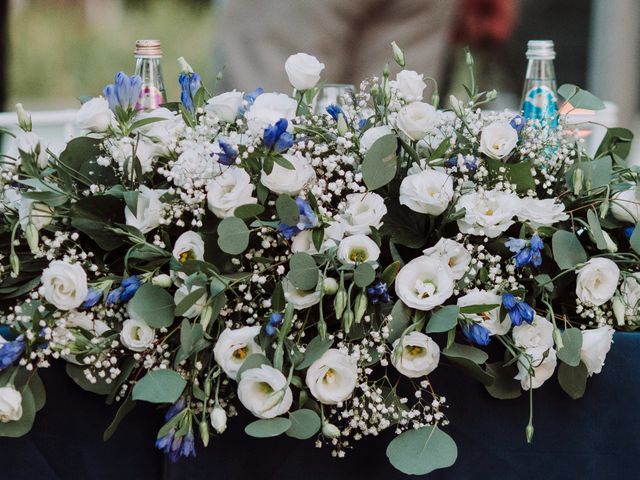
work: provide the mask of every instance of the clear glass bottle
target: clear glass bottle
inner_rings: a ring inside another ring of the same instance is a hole
[[[527,45],[528,48],[526,54],[528,62],[521,103],[521,109],[525,118],[541,120],[543,124],[555,127],[558,122],[558,112],[557,89],[554,65],[555,53],[553,40],[530,40]]]
[[[166,102],[166,94],[160,61],[162,57],[162,52],[160,40],[137,40],[134,54],[136,61],[135,74],[140,76],[142,80],[142,90],[137,104],[135,109],[142,110],[151,110],[156,108]]]

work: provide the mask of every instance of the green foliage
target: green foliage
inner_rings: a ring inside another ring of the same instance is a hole
[[[558,94],[564,98],[575,108],[593,110],[601,110],[605,108],[604,102],[597,97],[586,90],[572,84],[563,84],[558,89]]]
[[[397,136],[390,134],[382,137],[375,141],[366,154],[362,167],[362,173],[364,182],[369,190],[375,190],[388,184],[395,177],[397,169],[396,151],[397,145]]]
[[[36,408],[36,403],[31,389],[28,385],[22,392],[22,415],[19,420],[6,422],[0,422],[0,437],[20,437],[28,433],[31,429],[35,420]]]
[[[256,420],[245,427],[245,433],[250,436],[258,438],[266,438],[278,436],[292,428],[292,422],[288,418],[276,417],[276,418]]]
[[[173,323],[175,316],[175,307],[173,297],[165,290],[150,283],[146,283],[139,288],[129,303],[129,307],[135,315],[143,320],[150,326],[154,328],[168,327]]]
[[[457,324],[457,319],[461,309],[455,305],[449,305],[439,309],[433,313],[425,329],[425,333],[436,333],[445,332],[454,328]]]
[[[375,271],[371,265],[366,263],[358,265],[355,269],[354,274],[354,283],[359,287],[364,288],[371,284],[375,279]]]
[[[563,362],[572,367],[577,367],[580,362],[580,353],[583,341],[583,337],[580,329],[576,328],[568,328],[562,332],[562,337],[563,347],[557,351],[557,357]]]
[[[633,250],[637,253],[640,254],[640,224],[637,224],[635,227],[633,232],[629,240],[630,245]]]
[[[218,245],[223,252],[234,255],[244,252],[248,245],[249,241],[250,233],[248,228],[244,221],[236,217],[230,217],[222,220],[217,228],[218,238]]]
[[[109,195],[96,195],[82,198],[72,205],[71,210],[71,225],[76,229],[84,233],[97,243],[99,247],[107,251],[113,250],[119,247],[124,243],[122,238],[114,234],[109,228],[117,223],[124,223],[124,202],[116,197]]]
[[[288,195],[280,195],[276,201],[276,210],[281,222],[287,225],[291,226],[295,225],[299,222],[300,216],[298,205],[297,205],[295,200]]]
[[[561,387],[571,398],[575,400],[580,398],[584,395],[586,388],[586,384],[588,376],[588,370],[582,361],[576,366],[571,366],[561,362],[558,368],[558,380]]]
[[[306,368],[310,366],[313,362],[320,358],[333,344],[333,340],[329,339],[322,340],[318,335],[317,337],[313,338],[306,348],[303,361],[298,365],[296,367],[297,370],[301,370]]]
[[[587,255],[579,240],[575,234],[571,232],[563,230],[557,230],[552,237],[552,246],[553,256],[559,268],[563,270],[571,269],[578,265],[587,261]]]
[[[535,190],[536,186],[531,171],[532,165],[530,161],[525,161],[512,164],[507,164],[499,160],[491,159],[487,159],[487,167],[492,177],[503,176],[511,183],[515,184],[518,193],[525,193],[529,190]],[[499,172],[500,168],[505,168],[507,172],[503,173]]]
[[[315,411],[307,409],[300,409],[289,414],[289,419],[291,422],[291,427],[286,432],[287,435],[294,438],[302,440],[308,439],[312,437],[320,430],[321,424],[321,419]]]
[[[461,369],[466,373],[486,386],[492,385],[494,380],[492,375],[479,366],[487,361],[488,355],[483,351],[477,348],[471,346],[456,344],[455,343],[442,351],[443,355],[448,358],[450,362]]]
[[[244,372],[254,368],[258,368],[262,365],[271,365],[271,363],[265,355],[259,353],[255,353],[248,356],[244,361],[242,365],[238,371],[236,378],[239,380]]]
[[[416,249],[423,247],[427,240],[427,216],[414,212],[399,204],[398,198],[391,198],[385,202],[387,207],[387,213],[383,218],[383,225],[380,231],[381,235],[389,237],[393,243]]]
[[[606,187],[611,182],[613,170],[611,157],[604,157],[589,161],[585,161],[578,163],[566,172],[566,181],[568,188],[575,192],[573,179],[576,171],[579,167],[584,178],[582,188],[583,193],[587,194],[596,189]]]
[[[298,289],[307,291],[315,289],[317,285],[319,277],[319,270],[314,259],[308,254],[303,252],[299,252],[292,255],[289,261],[290,270],[287,276],[288,280]]]
[[[503,400],[514,399],[520,397],[522,393],[521,384],[513,378],[517,375],[517,368],[515,364],[505,365],[501,362],[495,362],[493,363],[487,363],[487,373],[494,377],[493,384],[484,386],[488,393],[494,398]]]
[[[429,426],[416,429],[409,429],[398,436],[388,444],[386,453],[392,465],[403,473],[413,475],[425,475],[437,469],[446,468],[454,464],[457,458],[457,446],[450,436],[435,426]]]
[[[399,299],[394,305],[391,314],[391,320],[389,323],[389,334],[387,338],[387,343],[392,343],[399,338],[408,326],[411,318],[411,310]]]
[[[65,368],[68,376],[79,386],[84,390],[101,395],[106,395],[110,394],[113,388],[113,384],[109,384],[99,377],[96,378],[96,383],[91,383],[84,374],[85,366],[76,365],[71,363],[67,363]]]
[[[595,158],[599,158],[601,156],[611,156],[618,161],[616,162],[626,167],[624,161],[628,156],[630,152],[632,143],[634,136],[633,132],[624,128],[616,127],[614,128],[608,128],[606,133],[595,154]]]
[[[173,403],[180,397],[186,385],[186,380],[173,370],[167,369],[158,369],[149,372],[134,385],[132,392],[132,399],[145,401],[153,403]]]
[[[253,203],[255,204],[250,204],[242,205],[238,207],[234,210],[234,216],[238,218],[244,219],[248,219],[252,218],[257,217],[262,214],[265,210],[263,206],[257,203]]]

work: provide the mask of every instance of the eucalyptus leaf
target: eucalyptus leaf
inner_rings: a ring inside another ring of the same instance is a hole
[[[375,279],[375,271],[371,265],[366,263],[358,265],[355,269],[354,274],[354,281],[357,286],[361,288],[364,288],[371,284]]]
[[[389,323],[389,334],[387,338],[387,343],[392,343],[399,338],[410,323],[411,311],[400,299],[394,305],[391,314],[391,320]]]
[[[443,307],[433,313],[425,329],[425,333],[434,333],[445,332],[454,328],[457,324],[457,319],[461,309],[455,305],[449,305],[444,307]]]
[[[571,398],[575,400],[580,398],[584,395],[586,388],[586,384],[588,376],[588,371],[583,361],[574,367],[561,362],[558,368],[558,380],[561,387]]]
[[[291,427],[286,431],[286,435],[301,440],[309,439],[319,431],[321,426],[321,420],[319,416],[315,411],[307,409],[300,409],[289,414],[289,418],[291,422]]]
[[[168,327],[173,323],[175,316],[175,310],[174,299],[167,291],[160,287],[147,282],[141,286],[130,301],[128,306],[135,315],[140,318],[151,327],[155,328]]]
[[[217,228],[218,238],[218,245],[223,252],[233,255],[239,254],[245,251],[249,242],[250,232],[246,224],[242,219],[235,217],[228,217],[221,221]]]
[[[293,253],[289,261],[290,270],[287,276],[288,280],[298,289],[307,291],[315,289],[317,285],[319,277],[319,270],[314,259],[308,254],[303,252]]]
[[[575,108],[591,110],[602,110],[606,108],[604,103],[597,97],[588,91],[572,84],[563,84],[558,89],[558,94],[564,98]]]
[[[256,420],[245,427],[245,433],[250,436],[258,438],[266,438],[278,436],[284,433],[292,427],[292,422],[288,418],[276,417],[276,418]]]
[[[563,270],[572,268],[579,264],[587,261],[587,255],[578,238],[574,233],[564,230],[557,230],[552,237],[552,246],[553,256],[559,268]]]
[[[265,209],[262,205],[257,203],[249,204],[242,205],[238,207],[234,210],[234,216],[243,219],[248,219],[259,216],[263,213]]]
[[[281,222],[287,225],[292,226],[298,224],[300,217],[299,208],[295,200],[288,195],[283,194],[278,197],[276,201],[276,211]]]
[[[304,358],[302,362],[298,365],[296,367],[297,370],[301,370],[306,368],[310,366],[313,362],[320,358],[333,344],[333,340],[329,339],[322,340],[319,336],[314,337],[308,345],[304,353]]]
[[[153,403],[174,403],[180,396],[184,390],[187,382],[178,373],[173,370],[167,369],[158,369],[149,372],[134,385],[132,392],[132,400],[141,400]]]
[[[250,355],[245,359],[236,376],[237,380],[241,379],[242,373],[249,369],[258,368],[262,365],[271,365],[271,363],[267,357],[263,354],[255,353]]]
[[[388,134],[376,140],[366,153],[362,166],[362,173],[364,181],[369,190],[375,190],[388,184],[395,177],[397,168],[396,152],[397,144],[397,137],[393,134]]]
[[[557,357],[565,363],[573,367],[579,366],[580,360],[580,355],[582,346],[583,338],[581,330],[577,328],[567,328],[562,333],[562,337],[563,347],[557,351]]]
[[[418,475],[425,475],[437,469],[446,468],[454,464],[457,458],[457,446],[451,437],[436,426],[429,426],[416,429],[410,429],[402,433],[390,442],[385,453],[394,467],[405,474]]]
[[[494,398],[503,400],[519,398],[522,393],[521,384],[513,378],[517,375],[517,367],[513,364],[507,366],[503,366],[503,362],[486,363],[487,372],[495,378],[492,384],[485,386],[488,393]]]

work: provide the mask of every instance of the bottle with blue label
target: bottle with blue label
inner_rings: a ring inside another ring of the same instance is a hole
[[[557,88],[553,61],[555,57],[554,44],[552,40],[530,40],[527,45],[527,50],[526,54],[528,61],[521,105],[524,118],[540,120],[543,125],[554,127],[558,124],[558,111]]]

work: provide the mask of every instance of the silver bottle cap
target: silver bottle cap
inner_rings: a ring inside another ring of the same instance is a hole
[[[527,42],[527,47],[526,55],[527,59],[551,60],[555,59],[554,41],[550,40],[531,40]]]

